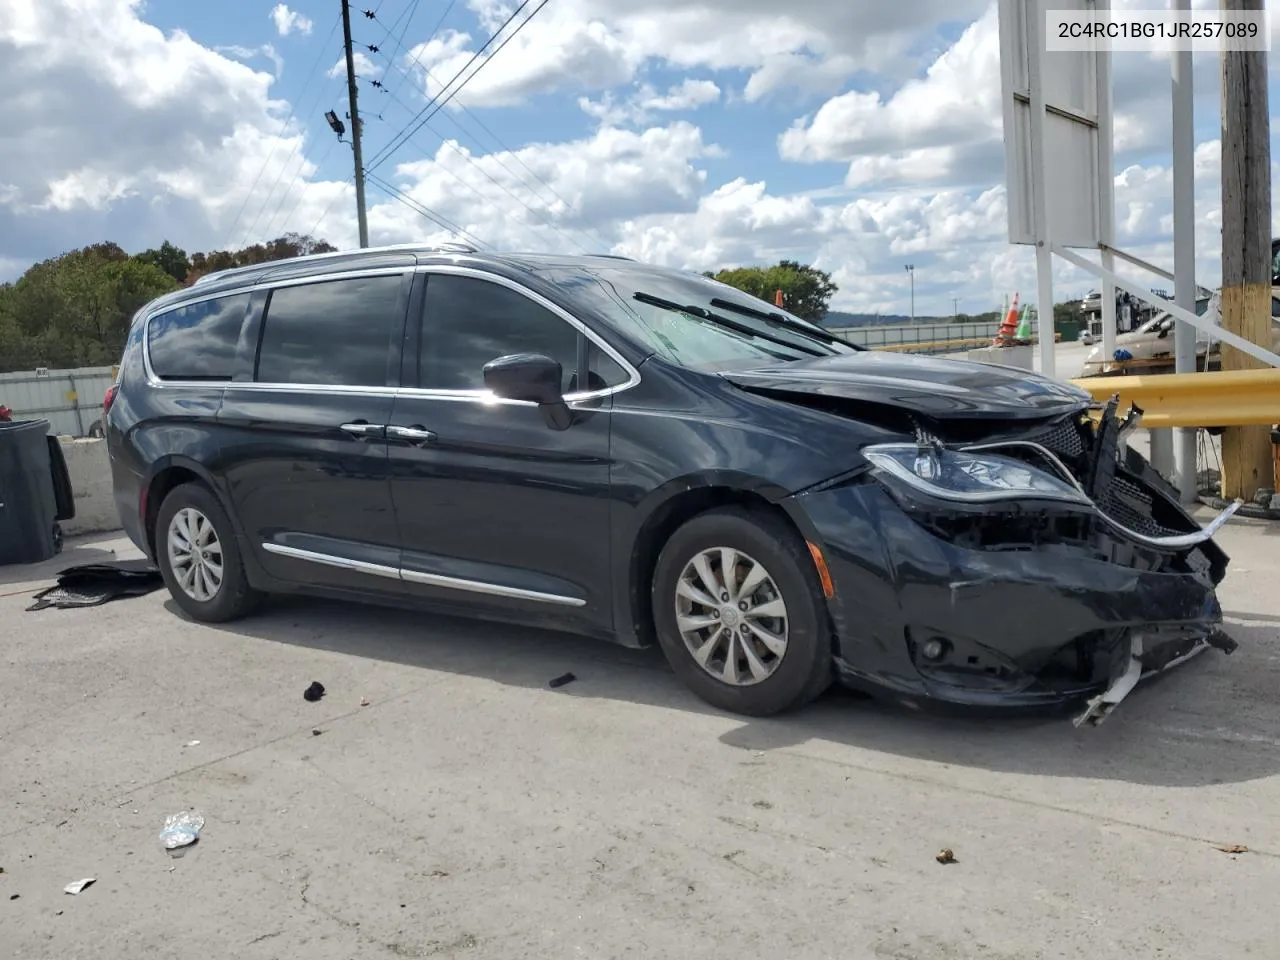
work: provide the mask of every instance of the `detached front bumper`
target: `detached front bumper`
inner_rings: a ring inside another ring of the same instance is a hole
[[[1229,653],[1235,644],[1221,632],[1222,612],[1214,588],[1225,572],[1227,557],[1210,541],[1187,530],[1180,539],[1109,523],[1079,506],[1021,499],[977,506],[900,495],[894,488],[866,475],[844,484],[799,494],[793,499],[817,534],[835,589],[829,604],[837,633],[837,670],[844,683],[915,705],[932,702],[993,709],[1063,705],[1097,698],[1088,721],[1099,723],[1138,678],[1170,667],[1213,645]],[[1160,498],[1146,477],[1123,471],[1121,480]],[[1168,521],[1168,501],[1154,511]]]

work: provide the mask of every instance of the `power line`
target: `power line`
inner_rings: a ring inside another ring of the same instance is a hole
[[[517,26],[487,58],[480,63],[472,73],[447,96],[442,99],[438,99],[430,113],[419,123],[414,132],[432,118],[458,94],[487,64],[491,62],[512,39],[551,1],[543,0],[540,4]]]
[[[537,210],[524,201],[508,187],[482,167],[476,159],[451,142],[441,136],[442,142],[480,172],[483,176],[517,202],[542,223],[585,252],[589,252],[589,248],[580,241],[566,233],[543,213]],[[428,159],[433,159],[424,147],[413,140],[409,141]],[[413,110],[396,97],[395,102],[407,110]],[[432,133],[440,136],[438,132],[428,126]]]
[[[286,202],[289,198],[289,191],[286,187],[280,194],[274,210],[266,224],[266,233],[271,232]],[[297,171],[293,174],[290,186],[295,185],[299,180],[301,173],[307,162],[306,156],[302,156]],[[243,242],[247,244],[252,237],[254,227],[256,227],[258,217],[246,233]],[[286,166],[282,167],[280,179],[283,179],[283,173],[292,157],[286,159]],[[265,211],[266,206],[270,201],[270,193],[259,216]]]
[[[527,164],[521,156],[488,127],[478,115],[459,100],[455,100],[456,105],[497,143],[499,150],[504,151],[523,168],[527,173],[570,211],[581,216],[581,211]],[[504,162],[501,157],[485,146],[475,134],[465,128],[456,117],[446,112],[445,117],[460,131],[483,149],[490,150],[489,154],[505,171],[513,176],[521,185],[529,188],[531,194],[550,207],[550,203]],[[610,249],[612,245],[587,229],[579,227],[578,231],[605,250]],[[399,99],[391,88],[372,84],[408,110],[413,111]],[[399,73],[402,80],[408,78],[408,72],[389,60],[388,67]],[[415,59],[430,79],[434,79],[428,69]],[[444,139],[440,134],[428,125],[429,130]]]
[[[434,40],[445,20],[454,7],[456,0],[450,0],[424,43],[418,45],[419,53],[413,57],[414,66],[421,66],[420,58],[426,47]],[[393,92],[398,92],[399,85],[403,83],[404,79],[408,79],[408,72],[401,70],[401,79]]]
[[[492,199],[487,196],[472,183],[447,166],[437,163],[436,167],[446,173],[464,187],[473,193],[483,202],[490,203]],[[424,149],[414,141],[414,144],[427,159],[431,159]],[[530,233],[534,233],[533,226],[528,224],[522,224]],[[374,176],[367,172],[365,176]]]
[[[227,238],[228,246],[234,239],[245,210],[275,153],[278,144],[273,144],[272,149],[264,160],[253,183],[241,204]],[[323,43],[309,74],[298,97],[294,102],[283,126],[286,130],[296,113],[297,105],[308,89],[324,56],[324,51],[337,29],[340,18],[336,18],[330,32]],[[264,209],[280,180],[279,176],[262,204]],[[292,157],[292,153],[285,159],[285,167]],[[296,153],[299,144],[295,144],[292,152]],[[261,208],[257,216],[261,217]]]
[[[406,131],[417,119],[425,114],[440,100],[440,96],[466,71],[497,38],[531,0],[523,0],[520,4],[463,66],[437,95],[430,100],[406,127]],[[381,165],[408,137],[414,135],[421,124],[406,135],[393,136],[393,142],[384,147],[366,168],[372,170]],[[544,5],[548,0],[543,0]]]
[[[403,47],[405,37],[414,19],[421,4],[421,0],[413,0],[412,4],[405,9],[408,15],[395,42],[392,54],[384,54],[389,61],[393,61]],[[388,31],[388,36],[395,27],[394,23]],[[400,18],[396,18],[398,23]],[[371,51],[376,53],[380,51]]]
[[[305,188],[299,191],[290,209],[281,222],[281,231],[290,221],[305,197],[306,192]],[[322,169],[325,162],[335,147],[342,140],[335,138],[328,145],[316,163],[317,170]],[[273,215],[268,224],[266,232],[270,234],[274,232],[277,215]],[[295,177],[295,184],[298,178]]]
[[[432,210],[399,189],[383,180],[375,174],[367,174],[369,181],[394,199],[430,221],[454,234],[470,238],[477,246],[482,248],[488,245],[474,234],[440,214]]]
[[[308,235],[314,237],[321,224],[339,198],[340,194],[335,193],[316,220]],[[343,185],[344,189],[347,184],[352,183],[355,175],[345,178]]]

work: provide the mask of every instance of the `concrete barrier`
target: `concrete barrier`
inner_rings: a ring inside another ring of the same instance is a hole
[[[981,349],[969,350],[967,356],[967,360],[1010,366],[1029,371],[1034,370],[1034,347],[1027,345],[1017,345],[1019,346],[1001,347],[988,346]]]
[[[120,525],[114,501],[110,465],[104,440],[83,438],[59,437],[68,469],[76,511],[75,517],[61,525],[66,536],[113,531],[119,529]]]

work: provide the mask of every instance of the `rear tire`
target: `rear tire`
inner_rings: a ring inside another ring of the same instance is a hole
[[[176,603],[193,619],[201,622],[216,623],[238,619],[253,611],[262,597],[249,586],[234,530],[227,514],[211,491],[200,483],[186,483],[172,489],[162,502],[157,519],[155,537],[156,560],[166,586]]]
[[[752,716],[765,716],[799,708],[816,698],[832,683],[831,626],[814,566],[804,541],[781,518],[736,507],[711,510],[691,519],[671,536],[658,558],[652,586],[652,609],[658,640],[673,670],[700,698],[721,709]],[[725,576],[725,559],[733,569]]]

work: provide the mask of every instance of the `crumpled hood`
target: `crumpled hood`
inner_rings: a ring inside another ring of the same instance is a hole
[[[1090,395],[1074,385],[1020,369],[993,364],[875,351],[865,351],[851,354],[802,360],[739,371],[723,371],[720,376],[741,388],[773,394],[794,394],[827,397],[887,405],[936,419],[1039,419],[1083,409],[1092,401]]]

